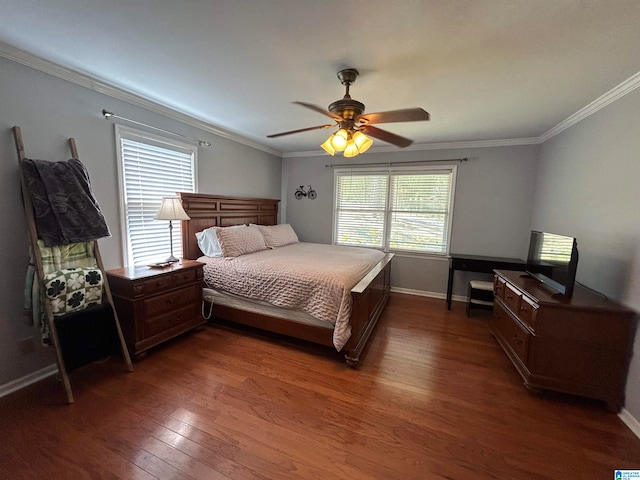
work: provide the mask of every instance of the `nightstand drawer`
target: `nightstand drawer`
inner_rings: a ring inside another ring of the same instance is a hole
[[[191,269],[192,270],[179,271],[173,274],[174,279],[177,286],[195,282],[197,278],[197,270]]]
[[[174,291],[169,293],[158,295],[152,298],[144,300],[144,311],[146,316],[153,316],[162,314],[176,309],[186,304],[194,303],[199,305],[201,289],[200,285],[192,285],[190,287]]]
[[[165,332],[170,329],[186,322],[192,321],[200,315],[200,304],[191,304],[169,313],[151,318],[147,318],[144,322],[144,333],[146,338]]]
[[[163,275],[151,278],[142,282],[142,293],[145,295],[151,294],[157,292],[164,291],[173,287],[176,283],[176,274],[171,274],[169,275]]]

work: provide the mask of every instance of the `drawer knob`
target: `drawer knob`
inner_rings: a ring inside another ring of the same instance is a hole
[[[523,341],[522,340],[518,338],[517,334],[514,334],[513,337],[512,336],[514,342],[519,345],[523,343]]]

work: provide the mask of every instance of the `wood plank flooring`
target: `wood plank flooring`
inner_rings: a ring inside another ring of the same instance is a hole
[[[614,469],[640,469],[640,440],[599,402],[552,393],[530,394],[523,386],[519,375],[487,330],[488,311],[474,310],[467,319],[463,304],[454,302],[453,311],[447,312],[444,301],[394,293],[358,369],[348,368],[332,350],[260,332],[210,325],[155,349],[135,364],[133,373],[126,373],[119,359],[89,366],[70,374],[76,403],[67,407],[62,386],[52,377],[0,400],[0,479],[351,479],[612,479]]]

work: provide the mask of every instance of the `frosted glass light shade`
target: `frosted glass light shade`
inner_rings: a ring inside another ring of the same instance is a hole
[[[359,154],[359,152],[357,147],[352,138],[348,142],[343,154],[344,157],[354,157]]]
[[[358,149],[359,153],[363,153],[369,149],[373,143],[373,140],[361,132],[357,130],[353,135],[354,142]]]
[[[177,197],[163,197],[162,202],[160,209],[154,218],[156,220],[190,220],[190,217],[186,213],[183,208],[180,199]]]
[[[332,146],[331,142],[333,138],[332,134],[323,144],[319,145],[328,153],[333,156],[334,156],[336,149]]]
[[[331,144],[333,148],[337,151],[342,151],[346,148],[348,139],[348,132],[344,129],[339,129],[331,138]]]

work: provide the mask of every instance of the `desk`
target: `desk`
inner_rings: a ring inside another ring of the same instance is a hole
[[[447,305],[447,309],[451,310],[452,289],[455,270],[476,272],[483,273],[493,273],[493,269],[508,270],[525,270],[526,262],[521,259],[459,254],[450,254],[448,282],[446,299]]]

